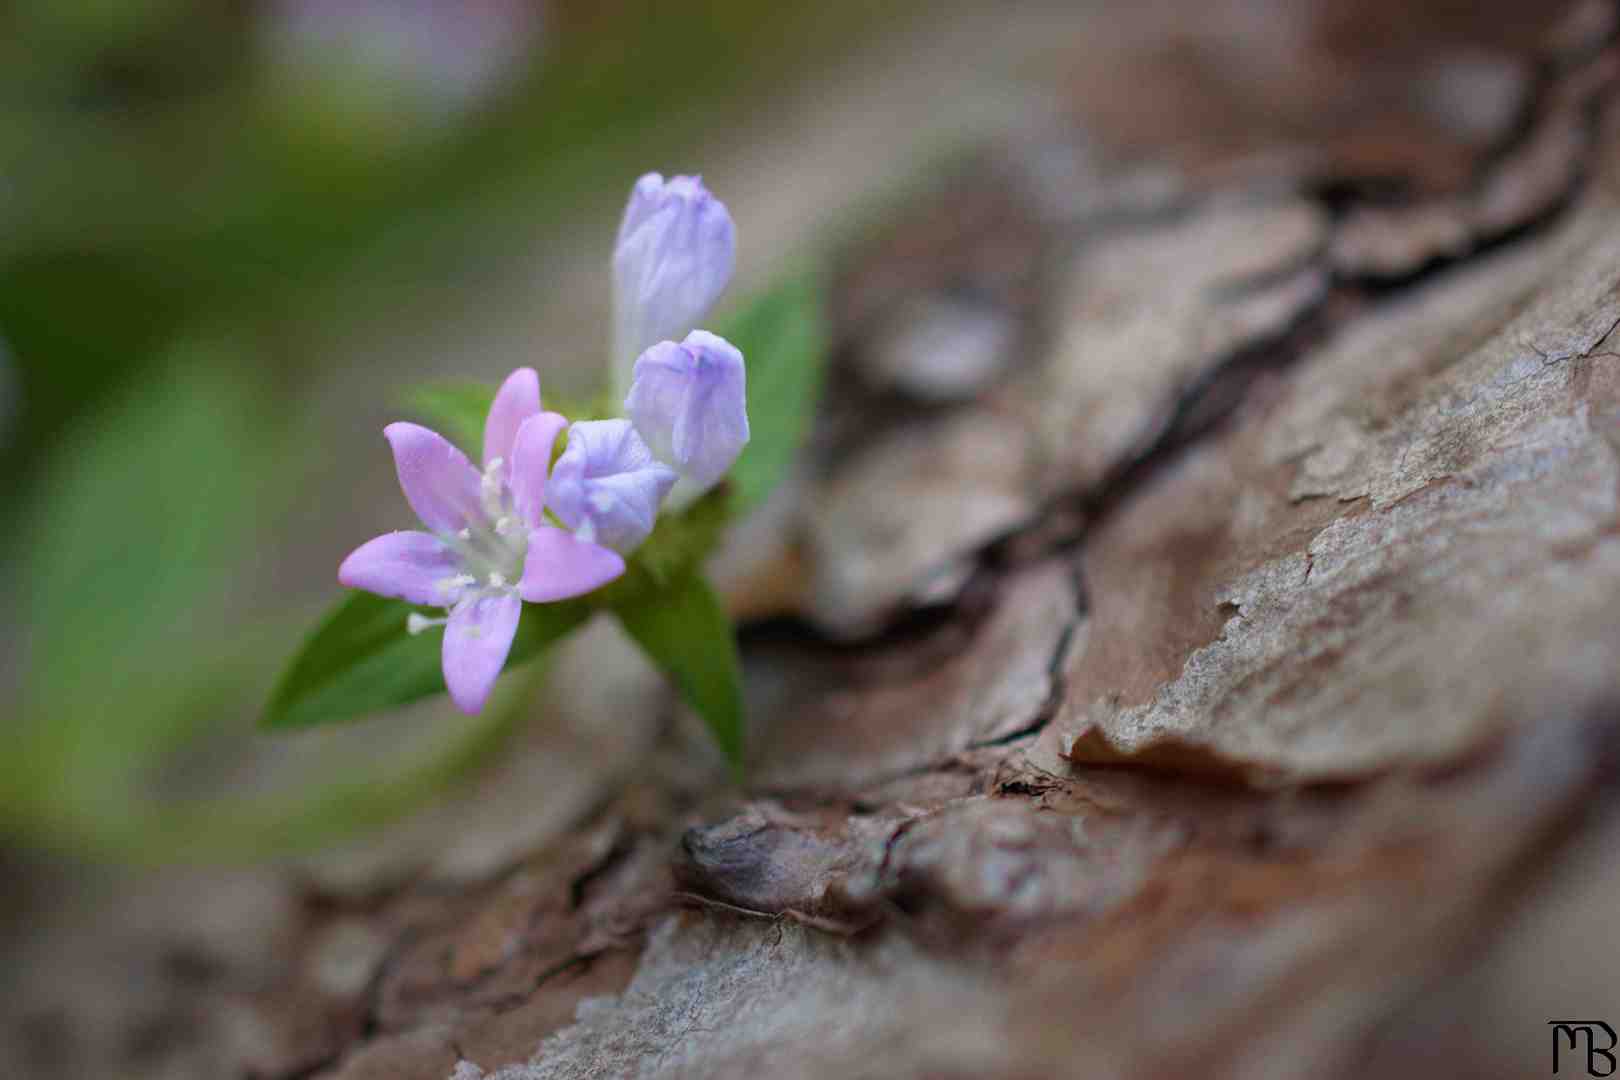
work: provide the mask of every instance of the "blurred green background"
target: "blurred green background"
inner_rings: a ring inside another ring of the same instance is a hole
[[[737,213],[742,246],[736,295],[765,283],[838,205],[937,142],[927,123],[911,124],[918,142],[872,152],[858,125],[863,92],[837,76],[853,54],[882,47],[904,23],[902,5],[564,0],[20,0],[0,14],[0,439],[5,457],[3,579],[11,614],[0,654],[11,739],[0,765],[0,825],[12,843],[140,859],[237,857],[306,846],[397,813],[468,766],[517,720],[511,702],[466,719],[438,705],[359,725],[388,725],[387,754],[362,730],[267,738],[252,728],[267,689],[313,616],[334,597],[336,562],[361,539],[406,522],[379,431],[413,380],[447,374],[495,378],[521,363],[539,366],[549,390],[589,391],[606,343],[607,269],[616,217],[633,179],[642,171],[700,172]],[[884,94],[888,107],[939,113],[930,92]]]

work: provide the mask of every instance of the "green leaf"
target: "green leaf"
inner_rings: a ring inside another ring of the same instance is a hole
[[[476,460],[481,454],[484,424],[497,388],[489,383],[471,379],[441,379],[419,385],[406,392],[404,404],[428,422],[430,426],[458,445]]]
[[[655,589],[696,569],[712,554],[732,516],[728,489],[722,486],[711,491],[677,514],[661,514],[646,542],[630,556],[626,584],[613,583],[607,587],[620,592],[649,585]],[[606,599],[610,607],[619,601],[616,594]]]
[[[200,333],[165,345],[157,355],[158,373],[120,388],[67,428],[48,450],[21,524],[0,542],[16,559],[15,625],[27,628],[25,658],[7,708],[9,754],[0,765],[0,818],[23,804],[120,814],[149,766],[193,726],[179,700],[216,677],[213,647],[239,633],[227,599],[253,549],[252,540],[284,495],[280,479],[253,472],[260,461],[284,459],[281,429],[264,405],[267,389],[251,377],[226,374],[252,352],[243,340]]]
[[[684,699],[699,713],[734,769],[741,769],[743,742],[743,708],[740,664],[734,631],[717,595],[695,568],[655,590],[614,609],[625,629],[659,667],[672,677]]]
[[[410,612],[442,613],[354,590],[341,600],[307,639],[282,676],[261,719],[261,726],[274,729],[300,728],[349,720],[383,709],[404,705],[445,691],[441,667],[441,631],[410,636],[405,627]],[[583,623],[593,610],[590,604],[579,600],[525,607],[507,664],[509,669],[530,658]]]
[[[718,324],[716,331],[741,350],[747,363],[747,399],[751,439],[728,476],[733,512],[742,513],[762,502],[783,478],[807,435],[822,383],[825,343],[821,285],[816,274],[803,274],[779,284]]]
[[[173,680],[158,664],[191,628],[225,609],[217,601],[237,567],[234,561],[253,529],[257,502],[254,485],[241,482],[261,453],[276,453],[273,429],[254,413],[255,387],[248,379],[234,380],[219,370],[241,356],[235,342],[198,340],[169,348],[162,376],[138,382],[75,425],[47,462],[31,526],[25,537],[21,624],[30,628],[29,687],[60,710],[65,694],[78,698],[92,690],[115,702],[128,693],[130,677],[143,683]]]

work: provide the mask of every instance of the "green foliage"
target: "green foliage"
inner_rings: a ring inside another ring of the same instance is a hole
[[[755,298],[715,329],[743,352],[747,367],[747,395],[751,439],[728,477],[734,513],[743,514],[763,501],[783,478],[807,435],[823,379],[825,340],[821,287],[817,275],[807,274],[789,280]]]
[[[241,343],[218,337],[199,337],[163,351],[161,376],[133,385],[72,426],[45,460],[26,531],[20,535],[18,625],[27,627],[25,668],[8,726],[11,750],[0,763],[0,817],[50,805],[61,816],[97,818],[103,808],[126,803],[148,765],[195,729],[197,718],[188,702],[217,691],[225,665],[218,642],[239,557],[258,520],[283,494],[272,482],[253,488],[241,479],[259,454],[274,454],[277,433],[263,423],[251,384],[221,376],[217,367],[233,358]]]
[[[608,588],[618,588],[621,597],[612,597],[604,602],[610,607],[627,592],[636,588],[661,588],[669,582],[702,567],[703,562],[713,553],[732,515],[728,485],[722,484],[679,513],[661,515],[648,539],[630,558],[626,585],[620,586],[616,583]]]
[[[408,613],[416,609],[404,602],[350,590],[329,612],[305,642],[278,682],[260,722],[267,728],[295,728],[358,718],[372,711],[405,704],[444,690],[440,661],[440,633],[409,635],[405,629]]]
[[[43,489],[48,496],[39,508],[28,548],[24,624],[32,628],[30,670],[35,681],[69,693],[93,692],[106,678],[85,678],[83,656],[95,655],[100,675],[139,674],[159,647],[161,632],[192,623],[208,598],[219,595],[229,576],[232,551],[248,533],[256,494],[238,482],[266,434],[254,418],[249,388],[219,375],[215,363],[236,346],[223,341],[189,343],[170,351],[170,365],[162,376],[135,386],[78,426],[45,468]]]
[[[288,729],[352,720],[380,710],[405,705],[445,691],[441,666],[441,631],[411,635],[405,630],[408,614],[419,609],[404,602],[353,590],[340,600],[304,643],[280,679],[260,722],[267,728]],[[508,661],[509,670],[536,655],[586,621],[593,607],[580,600],[544,605],[525,605]]]
[[[405,406],[428,422],[428,426],[465,450],[476,461],[481,453],[484,424],[497,388],[484,381],[472,379],[441,379],[419,385],[410,389],[403,398]]]
[[[744,728],[740,665],[733,627],[718,597],[696,567],[656,590],[614,608],[623,626],[654,663],[672,677],[683,698],[700,715],[734,769],[741,770]]]

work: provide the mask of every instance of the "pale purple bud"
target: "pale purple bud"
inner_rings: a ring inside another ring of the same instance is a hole
[[[739,350],[717,335],[701,330],[691,332],[681,344],[665,341],[645,351],[635,364],[633,385],[624,403],[625,412],[657,458],[673,466],[681,476],[683,489],[698,494],[714,486],[726,473],[750,438],[747,413],[744,360]]]
[[[566,448],[553,467],[547,492],[547,505],[558,518],[580,538],[626,555],[641,544],[652,530],[660,505],[677,480],[676,472],[657,462],[628,419],[576,422],[569,428]]]
[[[735,230],[727,208],[703,186],[699,177],[677,176],[667,181],[658,173],[649,173],[636,182],[625,212],[614,253],[614,306],[615,312],[614,371],[618,392],[628,389],[632,364],[642,352],[659,341],[677,339],[697,326],[721,294],[731,277],[735,259]]]

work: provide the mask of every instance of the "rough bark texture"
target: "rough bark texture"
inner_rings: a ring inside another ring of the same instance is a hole
[[[1057,58],[1060,109],[1044,125],[992,147],[844,256],[837,283],[837,372],[778,576],[744,640],[754,717],[749,791],[730,794],[686,717],[642,734],[638,769],[617,768],[540,843],[520,830],[458,874],[451,855],[404,884],[347,888],[321,868],[243,873],[230,925],[128,921],[149,985],[142,1002],[99,1001],[72,956],[32,969],[5,1035],[25,1075],[55,1078],[121,1061],[130,1075],[525,1080],[606,1076],[1526,1076],[1547,1069],[1549,1018],[1617,1018],[1620,942],[1610,927],[1620,877],[1620,131],[1609,107],[1619,55],[1611,6],[1470,5],[1447,17],[1418,4],[1222,4],[1195,22],[1148,4]]]

